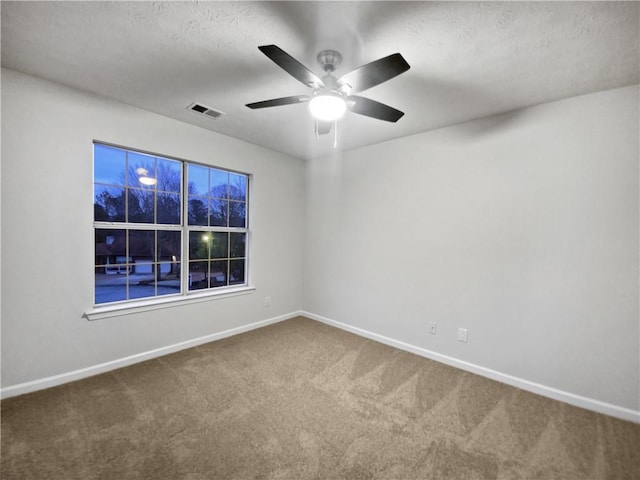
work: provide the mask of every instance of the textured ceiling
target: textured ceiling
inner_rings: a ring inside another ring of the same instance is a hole
[[[636,2],[16,2],[2,1],[2,66],[102,95],[173,118],[302,158],[311,158],[333,151],[333,134],[315,138],[312,119],[305,104],[253,110],[244,107],[246,103],[284,96],[307,94],[310,90],[283,71],[257,49],[259,45],[276,44],[318,74],[322,73],[315,57],[319,50],[336,49],[344,56],[336,77],[356,67],[399,51],[412,67],[408,72],[361,94],[406,112],[398,123],[388,123],[349,113],[339,122],[337,150],[350,149],[548,101],[626,85],[639,83],[639,55],[640,3]],[[186,109],[194,100],[227,113],[214,121]]]

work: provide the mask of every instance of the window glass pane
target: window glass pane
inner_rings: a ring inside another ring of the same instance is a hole
[[[228,198],[228,179],[229,175],[226,171],[215,169],[210,169],[210,196],[217,198]]]
[[[134,276],[130,276],[129,291],[129,299],[137,299],[150,297],[154,297],[156,294],[156,286],[155,282],[151,279],[139,280]]]
[[[205,262],[189,262],[189,281],[188,279],[189,290],[195,290],[199,289],[208,288],[208,262],[204,261]]]
[[[209,259],[209,245],[210,247],[209,238],[210,232],[198,231],[190,231],[189,234],[189,260],[204,259]]]
[[[126,255],[126,231],[118,229],[95,229],[95,265],[106,265],[115,264],[116,260],[115,261],[116,256],[122,256]]]
[[[95,285],[95,303],[98,304],[113,302],[126,300],[127,289],[126,282],[126,275],[119,276],[109,275],[100,275],[96,274]]]
[[[128,171],[127,184],[132,187],[148,189],[154,189],[157,182],[155,164],[155,157],[134,152],[128,152]]]
[[[214,261],[210,262],[210,288],[216,287],[225,286],[227,285],[227,260],[223,261]]]
[[[155,163],[155,158],[150,156],[133,153],[128,153],[128,168],[127,173],[128,185],[131,187],[140,188],[148,190],[155,190],[157,182]]]
[[[124,222],[126,209],[125,189],[120,187],[112,187],[100,185],[95,185],[94,192],[94,221]]]
[[[209,221],[211,226],[227,226],[227,222],[228,200],[215,199],[210,201]]]
[[[208,195],[209,188],[208,179],[208,168],[196,165],[190,164],[188,166],[188,192],[189,194],[205,196]]]
[[[197,225],[208,226],[208,201],[206,197],[196,197],[189,195],[188,212],[188,221],[189,225]]]
[[[157,231],[157,260],[161,262],[172,262],[171,273],[177,275],[179,274],[179,265],[181,257],[181,232],[177,231]]]
[[[128,221],[136,223],[154,223],[154,192],[152,192],[136,189],[128,189]]]
[[[246,233],[237,233],[233,232],[235,233],[230,233],[230,258],[239,257],[245,257],[246,255],[245,251],[246,237]]]
[[[159,263],[157,273],[159,270],[157,295],[162,295],[180,292],[181,258],[181,232],[177,231],[158,231],[157,236],[157,256]]]
[[[176,294],[180,293],[180,281],[179,277],[173,278],[164,272],[170,267],[165,263],[160,263],[160,271],[162,275],[162,279],[157,282],[157,286],[156,291],[158,296]]]
[[[94,144],[94,182],[115,185],[124,185],[125,181],[126,159],[126,151],[102,145]]]
[[[173,193],[157,193],[157,223],[162,224],[167,224],[180,225],[180,195]]]
[[[243,202],[239,202],[229,201],[229,227],[246,227],[246,204]]]
[[[232,199],[242,201],[246,201],[247,179],[246,175],[231,173],[229,175],[229,198]]]
[[[230,260],[229,265],[229,284],[245,284],[245,260],[243,259],[241,260]]]
[[[157,178],[157,190],[168,192],[180,193],[182,180],[181,169],[181,162],[170,160],[162,158],[156,158]]]
[[[219,258],[226,258],[228,250],[228,239],[229,234],[225,232],[210,232],[210,259]]]
[[[129,244],[129,255],[134,263],[143,262],[149,265],[156,261],[155,230],[128,230]]]
[[[127,282],[127,272],[128,266],[126,260],[126,230],[104,229],[96,229],[95,232],[95,303],[98,304],[126,300]]]
[[[145,276],[144,279],[150,281],[152,281],[154,277],[154,264],[149,258],[141,257],[134,257],[132,267],[132,275],[138,276],[139,281],[142,277],[140,276]]]

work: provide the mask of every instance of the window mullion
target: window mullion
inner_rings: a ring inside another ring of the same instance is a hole
[[[227,246],[226,250],[227,254],[227,258],[225,259],[227,267],[226,284],[227,286],[230,285],[231,279],[230,281],[231,273],[231,244],[230,240],[231,236],[229,232],[228,231],[226,236],[227,242]]]
[[[159,251],[159,247],[158,236],[159,230],[154,230],[154,247],[153,264],[152,271],[155,278],[153,283],[154,285],[154,296],[158,297],[158,279],[161,278],[162,273],[161,270],[161,265]]]
[[[187,295],[189,285],[188,283],[190,267],[189,260],[189,219],[188,215],[189,207],[189,193],[188,184],[189,180],[188,175],[188,162],[182,162],[182,177],[183,181],[181,187],[182,215],[181,224],[182,254],[180,283],[181,287],[181,295]]]
[[[126,287],[126,294],[125,296],[128,301],[130,298],[130,288],[129,281],[130,283],[129,272],[129,265],[130,243],[129,245],[130,240],[129,229],[125,229],[125,265]],[[117,257],[116,262],[117,264]]]

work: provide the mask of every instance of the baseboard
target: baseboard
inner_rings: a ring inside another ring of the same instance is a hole
[[[636,423],[640,423],[640,412],[593,399],[581,396],[516,377],[431,351],[426,349],[305,311],[297,311],[190,340],[85,368],[45,378],[10,386],[0,389],[0,398],[4,399],[60,385],[85,378],[186,349],[246,332],[302,315],[311,319],[390,346],[476,374],[534,393],[582,408]]]
[[[0,398],[4,399],[60,385],[110,371],[186,349],[239,334],[302,315],[302,311],[291,312],[291,313],[274,317],[220,332],[167,346],[100,364],[77,370],[45,378],[10,386],[0,389]]]
[[[435,352],[359,328],[308,312],[303,310],[300,314],[311,319],[399,349],[463,370],[543,396],[582,408],[636,423],[640,423],[640,412],[582,396],[519,378]]]

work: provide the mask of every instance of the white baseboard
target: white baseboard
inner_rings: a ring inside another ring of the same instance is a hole
[[[301,315],[320,322],[390,346],[476,374],[528,391],[582,408],[640,424],[640,412],[571,393],[519,378],[441,354],[413,345],[305,311],[296,311],[287,314],[190,340],[89,367],[45,378],[10,386],[0,389],[0,399],[8,398],[56,386],[85,378],[200,345],[225,338],[286,320]]]
[[[301,315],[301,310],[275,317],[216,333],[137,354],[81,369],[45,378],[10,386],[0,389],[0,398],[4,399],[60,385],[110,371],[186,349],[242,333],[276,323]]]
[[[301,315],[306,317],[378,342],[466,371],[543,396],[582,408],[636,423],[640,423],[640,412],[582,396],[519,378],[477,365],[444,355],[413,345],[346,324],[302,310]]]

